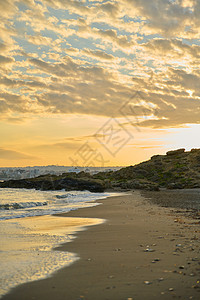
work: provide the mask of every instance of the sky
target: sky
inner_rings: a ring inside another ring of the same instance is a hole
[[[43,165],[118,166],[132,165],[148,159],[154,154],[165,154],[168,150],[182,148],[189,150],[200,146],[200,0],[194,0],[107,0],[103,1],[75,0],[24,0],[20,1],[6,0],[0,2],[0,152],[0,167],[13,167]]]

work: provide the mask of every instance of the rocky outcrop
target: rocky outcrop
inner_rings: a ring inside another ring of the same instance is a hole
[[[68,191],[73,190],[88,190],[92,192],[102,192],[107,188],[118,190],[136,189],[157,191],[161,188],[173,189],[196,188],[200,188],[200,149],[193,149],[187,153],[184,149],[179,149],[177,150],[169,151],[164,155],[153,155],[150,160],[146,161],[134,166],[130,166],[117,171],[101,172],[92,176],[88,173],[81,172],[77,174],[75,173],[66,173],[59,176],[48,175],[40,176],[35,178],[19,180],[11,180],[1,183],[0,182],[0,187],[25,188],[32,188],[44,190],[57,190],[64,189]]]
[[[91,192],[103,192],[105,188],[103,183],[99,181],[86,178],[81,178],[83,179],[70,177],[66,175],[57,176],[45,175],[46,176],[41,176],[34,178],[29,179],[13,180],[5,181],[1,183],[0,182],[0,187],[17,188],[35,189],[44,190],[60,190],[65,189],[66,191],[77,190],[87,190]]]
[[[187,153],[184,149],[179,149],[177,150],[169,151],[164,155],[154,155],[149,161],[143,162],[137,165],[123,168],[115,172],[111,172],[106,174],[101,173],[97,174],[96,178],[106,179],[110,183],[110,187],[132,188],[136,188],[146,190],[157,190],[161,188],[175,189],[194,188],[200,188],[200,149],[193,149]]]
[[[172,155],[176,155],[181,154],[185,152],[185,149],[183,148],[180,149],[169,151],[165,154],[169,156]]]

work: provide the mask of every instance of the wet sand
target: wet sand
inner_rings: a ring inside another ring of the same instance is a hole
[[[200,257],[199,238],[200,234],[199,220],[187,215],[178,213],[176,208],[162,207],[152,203],[142,197],[139,191],[128,194],[97,201],[103,204],[95,207],[81,209],[62,215],[66,217],[83,218],[100,218],[108,220],[100,225],[88,227],[87,230],[76,233],[77,238],[71,242],[63,245],[57,249],[76,253],[81,258],[71,265],[56,272],[52,277],[19,286],[3,297],[3,299],[27,300],[31,299],[44,300],[64,299],[71,300],[83,299],[94,300],[157,299],[199,299],[200,295]]]

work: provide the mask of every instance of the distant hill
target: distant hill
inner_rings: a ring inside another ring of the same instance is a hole
[[[185,152],[185,149],[177,149],[179,150],[170,151],[165,154],[167,155],[155,155],[149,160],[133,166],[126,167],[114,172],[104,173],[99,173],[93,177],[104,180],[108,186],[115,188],[130,189],[138,189],[157,190],[160,188],[178,189],[187,188],[200,188],[200,149],[193,149],[189,152]]]
[[[45,175],[27,179],[15,180],[10,180],[0,183],[0,187],[21,188],[32,188],[46,190],[57,190],[61,189],[72,190],[88,190],[94,192],[102,192],[106,189],[119,190],[135,189],[150,190],[158,190],[161,188],[175,189],[196,188],[200,188],[200,149],[193,149],[186,153],[184,148],[172,151],[168,151],[165,155],[155,155],[149,160],[136,165],[123,168],[117,171],[100,172],[93,175],[83,171],[79,173],[64,173],[61,175]]]

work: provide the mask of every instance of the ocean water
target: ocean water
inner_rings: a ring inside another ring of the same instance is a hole
[[[48,277],[55,271],[76,261],[79,258],[73,253],[52,250],[61,244],[72,241],[75,237],[75,232],[82,230],[87,226],[99,224],[105,221],[100,219],[74,218],[68,218],[57,216],[54,214],[65,212],[84,207],[89,207],[99,205],[91,201],[105,198],[113,194],[107,193],[91,193],[87,191],[75,191],[71,192],[61,191],[43,191],[23,189],[0,189],[0,279],[0,297],[19,284]]]
[[[57,191],[43,191],[31,189],[24,189],[0,188],[0,220],[27,217],[37,216],[44,215],[50,215],[65,212],[82,207],[92,206],[97,204],[88,203],[88,202],[104,198],[110,195],[109,193],[93,193],[86,191],[80,191],[66,192],[65,190]]]

